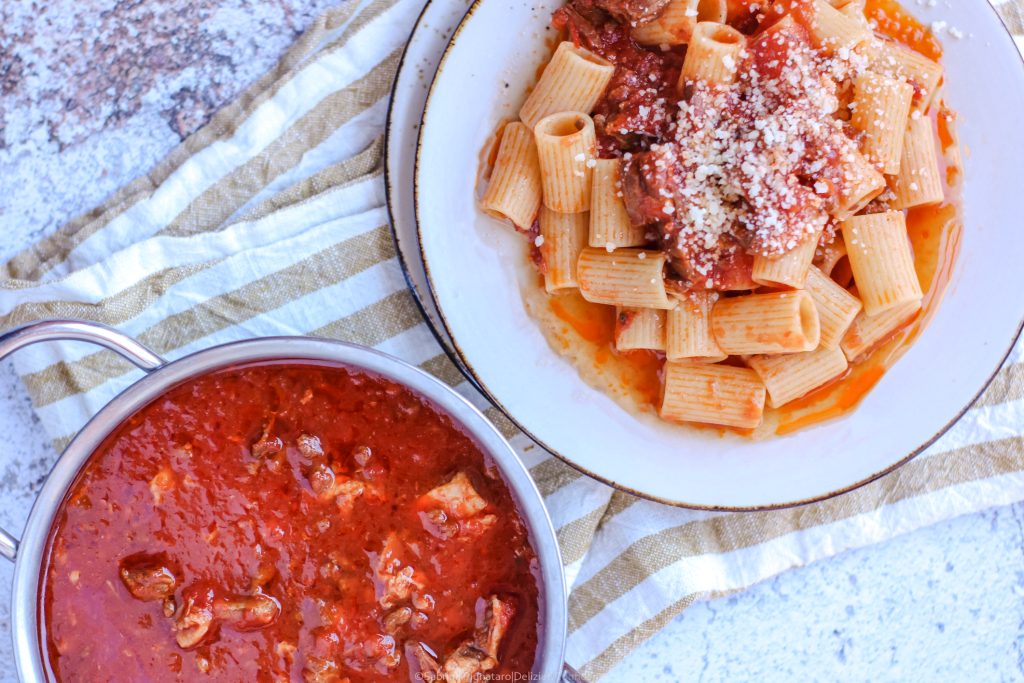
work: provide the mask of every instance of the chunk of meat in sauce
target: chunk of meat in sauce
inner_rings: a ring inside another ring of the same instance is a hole
[[[645,141],[655,141],[663,138],[672,119],[670,104],[677,99],[675,89],[682,63],[682,57],[679,53],[647,50],[637,46],[630,37],[628,26],[609,20],[608,14],[590,3],[574,2],[556,10],[551,23],[557,29],[567,31],[571,40],[614,64],[615,70],[609,84],[595,106],[592,114],[597,132],[600,152],[605,157],[614,156],[626,150],[639,150]]]
[[[407,624],[409,624],[415,614],[411,607],[405,607],[401,607],[385,615],[382,621],[382,625],[385,633],[393,636],[401,632]]]
[[[144,554],[127,557],[120,563],[119,574],[123,583],[131,595],[137,599],[144,601],[165,600],[173,596],[177,585],[177,579],[166,558],[162,555],[154,556]]]
[[[591,23],[603,22],[608,15],[628,26],[653,21],[662,13],[669,0],[570,0],[566,6],[586,18]]]
[[[668,165],[669,161],[660,149],[632,154],[630,158],[622,161],[620,172],[623,200],[632,225],[660,225],[670,220],[670,214],[665,212],[666,199],[674,197],[678,190],[678,184]]]
[[[511,602],[502,600],[496,596],[491,596],[480,612],[476,637],[476,646],[497,661],[501,642],[512,622],[516,613],[515,607]]]
[[[420,499],[424,505],[434,504],[453,517],[460,519],[469,518],[483,511],[487,506],[487,502],[476,491],[468,477],[464,472],[459,472],[450,481],[431,490]]]
[[[341,676],[339,668],[335,662],[313,656],[309,656],[303,671],[303,680],[307,683],[346,683],[350,680]]]
[[[213,637],[215,624],[213,604],[214,600],[214,594],[212,589],[189,591],[174,621],[173,627],[176,641],[181,648],[188,650],[198,646],[209,636]]]
[[[494,514],[481,514],[488,506],[487,501],[476,491],[467,475],[463,472],[458,472],[450,481],[431,490],[419,499],[418,506],[425,511],[420,515],[425,529],[438,538],[447,539],[458,536],[475,537],[484,533],[498,521]]]
[[[213,606],[214,616],[237,631],[248,631],[257,630],[273,623],[281,613],[281,606],[277,599],[263,593],[259,592],[249,596],[232,596],[228,598],[218,598],[214,600]]]
[[[282,441],[279,437],[269,435],[265,430],[259,440],[253,443],[250,449],[251,454],[256,458],[264,458],[279,453],[284,449],[284,445]]]
[[[418,669],[413,669],[411,672],[415,680],[421,680],[430,682],[443,680],[443,676],[440,664],[435,653],[427,648],[422,642],[406,643],[406,656],[408,661],[415,664]]]
[[[425,586],[419,578],[414,567],[404,562],[406,553],[405,546],[396,533],[390,533],[387,538],[381,551],[377,556],[374,570],[378,586],[378,603],[386,609],[390,609],[410,599],[415,591],[420,590]]]
[[[706,282],[713,282],[717,291],[746,291],[759,286],[752,280],[753,257],[739,239],[729,234],[721,235],[714,246],[701,245],[701,254],[691,252],[692,242],[679,239],[680,224],[664,211],[668,198],[678,196],[680,188],[674,176],[668,169],[668,162],[662,159],[660,149],[632,155],[631,159],[622,161],[622,187],[625,205],[632,224],[656,226],[673,270],[683,279],[677,288],[682,292],[703,287]],[[696,257],[706,257],[708,249],[714,250],[713,265],[709,271],[701,272],[692,264]]]
[[[471,683],[478,674],[491,670],[496,666],[497,662],[485,652],[479,649],[474,641],[465,641],[454,652],[447,657],[442,667],[443,680],[449,683]]]
[[[498,654],[501,642],[515,616],[515,607],[510,603],[492,595],[488,600],[479,600],[477,629],[473,639],[464,641],[440,663],[435,655],[420,642],[407,646],[407,654],[417,662],[420,670],[418,676],[423,680],[453,683],[468,683],[484,672],[494,669],[498,664]]]
[[[149,482],[149,488],[155,505],[160,506],[163,502],[165,495],[174,490],[176,486],[176,479],[172,470],[167,467],[162,467]]]

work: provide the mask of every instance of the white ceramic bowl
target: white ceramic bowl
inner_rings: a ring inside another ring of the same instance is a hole
[[[961,115],[961,137],[966,150],[965,231],[952,282],[931,324],[856,410],[841,418],[790,435],[756,442],[686,431],[627,412],[606,395],[582,382],[575,368],[551,349],[523,306],[516,274],[523,256],[524,240],[479,211],[473,197],[481,150],[502,118],[515,118],[525,89],[546,53],[545,39],[553,36],[547,21],[560,0],[477,0],[456,32],[435,78],[424,115],[416,173],[416,209],[422,253],[437,306],[458,354],[483,389],[516,423],[554,453],[606,482],[648,497],[685,506],[742,509],[790,505],[831,496],[878,478],[925,448],[958,419],[991,379],[1018,337],[1024,315],[1019,272],[1024,243],[1019,197],[1024,170],[1024,127],[1019,125],[1019,112],[1024,111],[1024,68],[1013,41],[986,0],[963,0],[929,9],[911,1],[904,4],[927,23],[940,20],[964,33],[959,41],[945,34],[948,102]]]

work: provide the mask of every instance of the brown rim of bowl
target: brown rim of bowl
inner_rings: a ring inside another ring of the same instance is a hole
[[[696,504],[666,499],[636,490],[590,471],[547,445],[516,419],[490,391],[464,355],[433,292],[433,278],[429,264],[424,255],[422,233],[419,217],[419,170],[423,131],[437,79],[447,62],[456,39],[482,0],[474,0],[458,24],[447,44],[428,91],[417,137],[413,183],[413,199],[417,238],[431,298],[434,302],[441,324],[454,347],[450,352],[460,359],[456,364],[471,383],[518,428],[543,448],[563,462],[584,474],[607,485],[635,496],[674,507],[699,510],[729,512],[754,512],[786,509],[823,501],[855,490],[873,482],[903,466],[929,447],[962,418],[993,381],[1024,331],[1024,314],[1018,324],[1017,329],[996,367],[974,395],[950,420],[921,445],[891,465],[855,483],[821,495],[795,501],[759,506],[725,506]],[[1007,36],[1012,42],[1014,36],[996,9],[986,2]],[[426,319],[436,337],[441,338],[428,315]],[[386,189],[390,217],[391,189],[389,184]],[[1022,70],[1024,70],[1024,55],[1017,51]],[[405,260],[399,259],[405,273]],[[392,225],[392,233],[397,243],[397,236]]]

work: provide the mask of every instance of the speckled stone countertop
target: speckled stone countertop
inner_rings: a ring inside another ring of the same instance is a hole
[[[234,95],[265,72],[318,13],[336,0],[1,0],[0,5],[0,257],[5,259],[148,169]],[[617,666],[605,680],[614,683],[650,681],[968,681],[1024,681],[1024,506],[1019,505],[961,518],[886,543],[793,571],[732,597],[694,606]],[[0,431],[6,438],[0,453],[0,525],[20,530],[34,496],[56,456],[32,413],[27,397],[9,364],[0,364]],[[0,683],[14,683],[9,612],[12,567],[0,559]]]

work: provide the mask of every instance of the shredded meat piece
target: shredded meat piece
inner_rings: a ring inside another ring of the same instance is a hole
[[[324,452],[319,437],[303,434],[297,439],[297,445],[300,452],[306,457],[312,459],[318,458],[324,456]]]
[[[367,488],[363,482],[353,479],[348,479],[343,481],[338,482],[335,488],[335,492],[336,496],[335,501],[339,509],[345,513],[350,513],[353,509],[357,500],[366,492]]]
[[[383,549],[377,557],[374,569],[378,584],[378,600],[381,606],[389,610],[401,603],[409,600],[414,591],[424,587],[412,566],[403,563],[403,556],[405,552],[404,544],[395,533],[390,533],[385,541]]]
[[[314,656],[309,656],[306,661],[306,665],[302,672],[305,683],[343,683],[349,679],[342,678],[340,674],[338,665],[333,660],[328,660]]]
[[[204,591],[193,591],[186,597],[174,621],[173,628],[178,645],[184,649],[191,649],[201,644],[208,636],[212,636],[215,622],[213,608],[214,595],[211,588]]]
[[[483,609],[478,609],[478,619],[476,639],[476,646],[494,660],[498,660],[498,654],[501,642],[505,635],[515,616],[516,612],[514,605],[510,602],[502,600],[496,596],[492,596],[485,603]]]
[[[397,635],[411,620],[414,613],[411,607],[401,607],[385,615],[382,621],[384,632],[390,635]]]
[[[853,134],[834,114],[838,106],[835,84],[867,64],[856,54],[828,57],[814,51],[806,30],[789,17],[754,37],[738,62],[736,83],[714,86],[698,83],[689,84],[690,96],[678,103],[678,113],[670,137],[646,151],[624,155],[621,168],[623,199],[632,223],[657,228],[663,249],[684,290],[696,288],[726,291],[751,288],[750,267],[753,256],[777,257],[789,252],[824,231],[830,211],[850,200],[850,184],[860,192],[873,182],[881,189],[885,184],[858,151]]]
[[[265,431],[261,436],[259,440],[252,444],[250,450],[253,457],[262,458],[281,452],[285,446],[279,437],[268,435]]]
[[[440,665],[435,654],[422,643],[416,642],[414,643],[406,643],[406,657],[410,664],[415,663],[415,668],[411,666],[410,674],[416,679],[430,682],[444,680]]]
[[[624,202],[632,224],[637,225],[660,224],[668,219],[664,211],[666,198],[674,197],[678,189],[677,178],[671,171],[669,162],[659,147],[648,151],[633,154],[622,162],[620,175]]]
[[[119,572],[122,582],[133,597],[143,601],[165,600],[173,596],[177,585],[177,580],[174,572],[170,569],[166,558],[162,556],[140,555],[134,555],[122,560]]]
[[[610,16],[628,26],[652,21],[660,15],[669,0],[569,0],[566,7],[586,18],[588,23],[595,24],[602,21],[603,16]]]
[[[213,606],[214,616],[238,631],[251,631],[260,629],[273,623],[277,618],[281,611],[280,603],[274,598],[261,592],[248,596],[235,596],[215,599]]]
[[[481,514],[487,507],[487,501],[477,492],[466,474],[460,471],[448,482],[433,489],[419,498],[418,506],[424,510],[420,514],[424,528],[436,537],[445,540],[459,536],[470,538],[480,536],[497,522],[497,517],[493,514]]]
[[[432,504],[442,509],[449,515],[457,519],[463,519],[471,517],[483,511],[487,506],[487,501],[479,495],[464,472],[459,472],[450,481],[431,490],[421,498],[421,502],[427,505]]]
[[[174,489],[176,485],[176,480],[173,472],[170,468],[165,466],[158,471],[150,481],[149,488],[156,505],[161,505],[165,495]]]
[[[478,674],[492,669],[497,665],[496,661],[485,652],[481,651],[473,641],[465,641],[451,654],[446,659],[442,668],[444,679],[447,683],[471,683]]]

